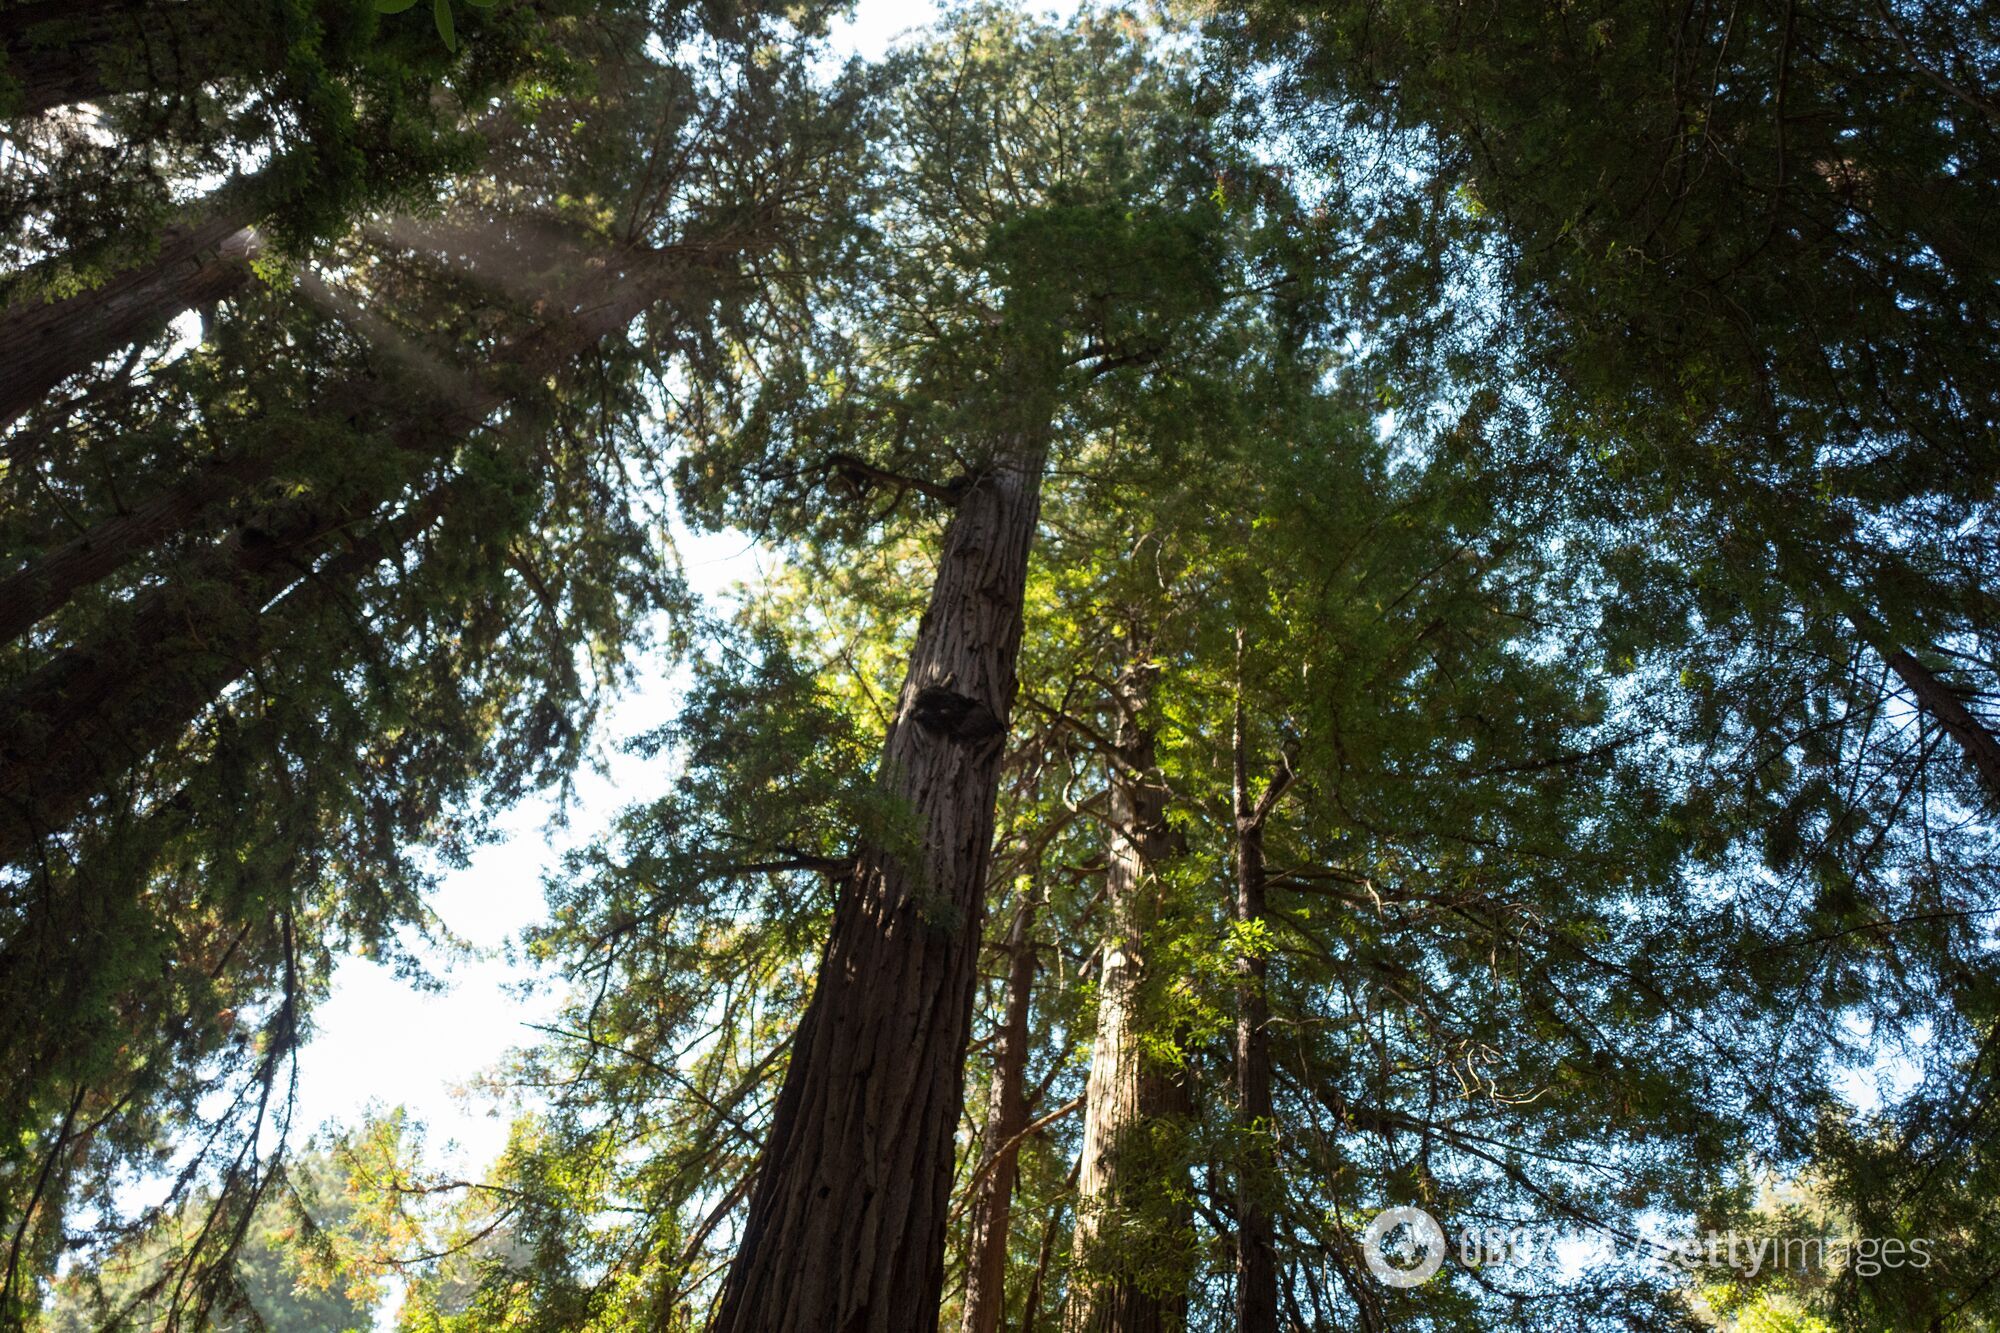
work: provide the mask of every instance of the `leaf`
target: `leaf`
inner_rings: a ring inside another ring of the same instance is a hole
[[[450,4],[450,0],[434,0],[433,11],[436,27],[447,49],[456,52],[457,44]]]
[[[375,8],[378,13],[387,14],[400,13],[414,6],[418,0],[375,0]]]

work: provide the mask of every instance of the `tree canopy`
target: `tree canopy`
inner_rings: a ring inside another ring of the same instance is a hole
[[[2000,1031],[1995,443],[2000,437],[2000,35],[1988,7],[1889,0],[1593,8],[1232,3],[1035,17],[995,0],[952,6],[876,61],[836,58],[820,7],[755,3],[0,0],[0,1324],[38,1328],[343,1328],[373,1318],[393,1278],[402,1328],[813,1330],[1984,1329],[2000,1318]],[[296,1122],[298,1056],[343,957],[425,975],[443,934],[428,895],[528,795],[566,798],[611,702],[644,673],[672,680],[672,720],[627,742],[653,779],[546,877],[547,916],[518,942],[560,1016],[493,1074],[512,1124],[503,1155],[473,1177],[442,1171],[402,1111],[322,1132]],[[681,577],[678,525],[755,540],[770,560],[758,581],[705,601]],[[1810,1260],[1740,1261],[1741,1239],[1810,1245]],[[1423,1209],[1442,1231],[1377,1233],[1392,1205]],[[1398,1284],[1427,1243],[1436,1276]]]

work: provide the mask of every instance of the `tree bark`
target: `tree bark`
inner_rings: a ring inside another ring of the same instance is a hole
[[[163,586],[134,598],[93,638],[61,652],[0,698],[0,865],[28,859],[42,837],[61,829],[113,780],[175,737],[270,647],[260,609],[313,566],[340,533],[397,498],[391,479],[379,474],[347,493],[319,492],[286,504],[192,558]],[[517,372],[552,373],[570,358],[621,329],[672,289],[688,270],[677,253],[645,252],[603,264],[565,293],[565,301],[494,360]],[[456,381],[451,396],[405,414],[391,433],[392,448],[407,459],[406,477],[487,422],[509,397],[505,376]]]
[[[6,61],[0,74],[15,85],[17,95],[0,103],[0,115],[38,115],[64,106],[124,93],[190,89],[219,78],[248,74],[282,60],[284,45],[277,31],[255,7],[234,5],[218,0],[38,0],[0,10],[0,50]]]
[[[2000,805],[2000,739],[1968,709],[1963,699],[1900,642],[1887,626],[1857,599],[1843,589],[1836,590],[1837,604],[1843,605],[1843,615],[1910,692],[1918,707],[1931,714],[1956,744],[1994,804]]]
[[[20,301],[0,315],[0,428],[6,427],[40,402],[54,386],[132,344],[154,336],[178,315],[233,295],[247,284],[257,243],[242,206],[187,226],[169,228],[152,260],[117,275],[103,285],[57,301]]]
[[[1235,960],[1237,1013],[1234,1057],[1239,1143],[1236,1197],[1236,1319],[1238,1333],[1277,1333],[1279,1325],[1277,1271],[1272,1223],[1267,1200],[1278,1176],[1272,1141],[1272,1065],[1268,1030],[1267,959],[1258,951],[1245,951]],[[1290,774],[1288,768],[1272,779],[1262,798],[1253,800],[1250,790],[1244,711],[1239,698],[1233,725],[1233,799],[1236,887],[1233,917],[1239,927],[1260,927],[1266,919],[1266,873],[1264,831],[1269,813]]]
[[[968,1234],[967,1286],[961,1327],[964,1333],[997,1333],[1005,1310],[1005,1280],[1012,1195],[1018,1172],[1019,1138],[1028,1121],[1024,1081],[1029,1045],[1029,1012],[1037,960],[1032,937],[1037,902],[1031,886],[1016,912],[1007,941],[1008,966],[1003,1015],[994,1056],[992,1082],[981,1157],[983,1176],[974,1187]]]
[[[256,256],[256,238],[244,209],[167,231],[154,258],[91,290],[57,300],[18,301],[0,317],[0,429],[42,400],[54,386],[135,342],[154,337],[178,315],[235,295],[250,281],[250,260]]]
[[[1954,690],[1907,650],[1898,647],[1878,645],[1885,662],[1911,692],[1918,705],[1933,716],[1958,747],[1983,784],[1991,801],[2000,805],[2000,740],[1975,717]]]
[[[922,1333],[938,1326],[949,1196],[1001,758],[1013,699],[1029,556],[1037,520],[1052,407],[1045,395],[1020,399],[993,460],[960,496],[945,534],[930,602],[920,626],[879,771],[884,788],[911,811],[913,846],[865,845],[839,898],[812,1000],[799,1025],[738,1246],[710,1333]]]
[[[1115,693],[1120,717],[1109,803],[1111,842],[1106,879],[1107,934],[1102,942],[1096,1029],[1088,1078],[1071,1285],[1062,1326],[1065,1333],[1168,1333],[1185,1325],[1186,1291],[1169,1291],[1132,1273],[1132,1259],[1158,1262],[1158,1252],[1133,1255],[1134,1241],[1117,1234],[1149,1171],[1159,1169],[1144,1150],[1143,1137],[1160,1119],[1184,1112],[1187,1094],[1177,1075],[1143,1054],[1140,1003],[1148,938],[1160,915],[1158,868],[1172,845],[1165,821],[1167,791],[1154,772],[1154,737],[1140,716],[1149,700],[1150,667],[1135,665],[1122,674]]]

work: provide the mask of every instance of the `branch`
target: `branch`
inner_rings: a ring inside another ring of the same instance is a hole
[[[880,467],[850,453],[837,452],[826,456],[821,465],[822,472],[839,472],[843,478],[859,488],[859,483],[866,481],[890,487],[899,492],[914,491],[949,507],[955,507],[968,484],[968,479],[960,478],[942,485]]]
[[[1054,1122],[1080,1109],[1085,1103],[1084,1096],[1079,1096],[1067,1104],[1031,1122],[996,1148],[980,1165],[969,1179],[957,1205],[952,1210],[950,1220],[955,1220],[984,1178],[1000,1159],[1018,1147],[1023,1140]]]
[[[1031,692],[1023,690],[1019,697],[1030,706],[1052,720],[1072,730],[1104,755],[1116,769],[1127,776],[1144,781],[1152,781],[1152,776],[1131,763],[1118,745],[1089,724],[1039,699]]]

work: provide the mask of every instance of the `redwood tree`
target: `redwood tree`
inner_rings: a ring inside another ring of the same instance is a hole
[[[713,1328],[898,1330],[936,1326],[943,1278],[946,1220],[1000,766],[1014,698],[1023,602],[1044,471],[1062,422],[1177,350],[1174,341],[1213,298],[1205,233],[1214,216],[1192,179],[1207,163],[1168,136],[1178,122],[1157,112],[1177,94],[1138,44],[1100,20],[1081,20],[1071,36],[991,11],[973,11],[917,55],[897,98],[900,172],[887,180],[881,283],[849,318],[875,322],[835,346],[835,364],[791,371],[782,408],[809,438],[859,443],[787,465],[788,472],[919,494],[948,509],[928,605],[920,619],[877,773],[883,795],[909,819],[897,842],[863,837],[838,900],[812,1003],[801,1020]],[[813,416],[798,395],[811,382],[831,385]]]

